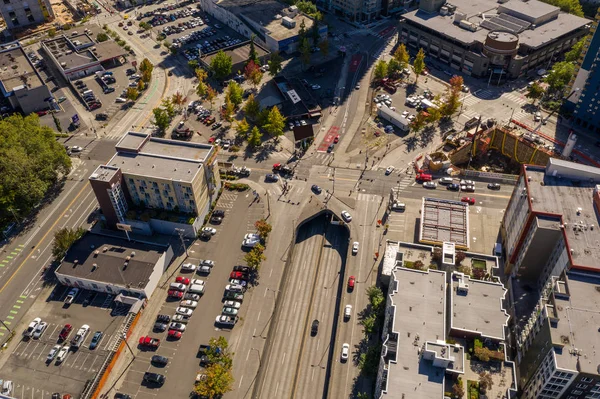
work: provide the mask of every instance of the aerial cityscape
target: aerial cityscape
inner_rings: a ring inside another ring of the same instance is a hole
[[[600,399],[600,3],[596,0],[67,0],[5,0],[0,3],[0,371],[0,399],[153,399],[157,398],[292,399]]]

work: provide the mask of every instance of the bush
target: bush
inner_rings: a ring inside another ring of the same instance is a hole
[[[455,257],[455,264],[458,265],[466,258],[466,253],[465,255],[464,251],[457,251]]]
[[[193,216],[191,217],[187,220],[187,224],[191,225],[195,222],[196,218],[197,217]]]
[[[242,183],[233,183],[225,182],[224,186],[225,188],[226,189],[232,191],[245,191],[249,189],[250,188],[249,185]]]

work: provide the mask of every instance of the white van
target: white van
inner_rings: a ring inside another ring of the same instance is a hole
[[[2,385],[2,394],[8,396],[10,396],[13,390],[13,382],[9,380],[5,381],[4,381]]]
[[[87,90],[83,92],[82,95],[83,97],[84,95],[84,97],[88,95],[93,94],[93,91],[91,90]]]
[[[193,284],[189,287],[188,292],[189,293],[203,295],[204,293],[205,286],[203,285],[197,284]]]
[[[444,177],[439,179],[439,184],[444,185],[448,185],[453,183],[453,178],[449,177]]]
[[[406,207],[405,203],[401,203],[395,202],[394,204],[393,202],[391,209],[394,211],[405,211]]]

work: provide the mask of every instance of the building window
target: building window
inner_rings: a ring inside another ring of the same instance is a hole
[[[584,392],[580,390],[576,390],[572,392],[574,393],[572,394],[579,395],[583,393]]]
[[[583,389],[587,389],[588,386],[585,384],[579,384],[578,383],[577,388]]]
[[[33,15],[30,15],[27,17],[30,22],[35,22],[35,19]]]

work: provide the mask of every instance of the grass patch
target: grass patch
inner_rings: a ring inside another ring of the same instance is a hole
[[[484,260],[478,259],[472,259],[471,264],[472,268],[475,269],[479,269],[486,270],[486,263]]]

